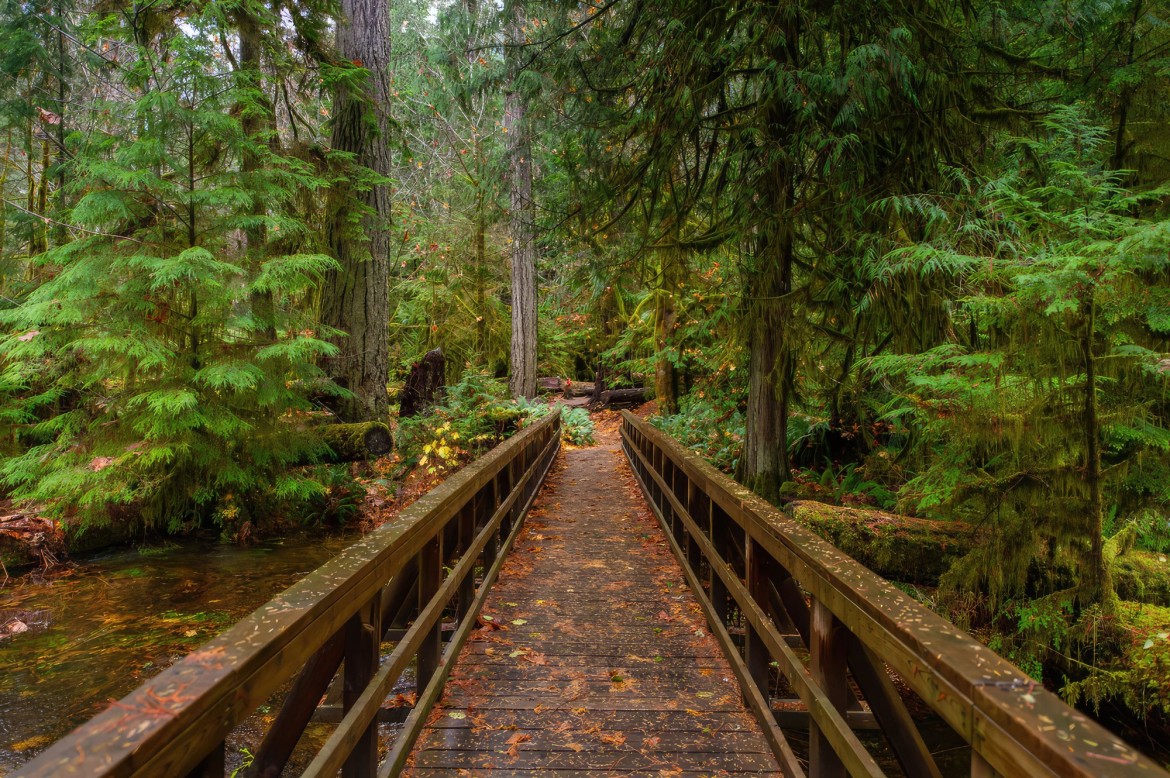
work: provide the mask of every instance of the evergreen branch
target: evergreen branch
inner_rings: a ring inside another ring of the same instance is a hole
[[[96,231],[59,221],[30,210],[10,200],[3,200],[4,203],[28,215],[47,223],[95,236],[111,238],[130,241],[142,245],[146,245],[144,241],[132,237]]]

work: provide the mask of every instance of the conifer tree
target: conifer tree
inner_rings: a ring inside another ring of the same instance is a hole
[[[68,176],[76,204],[66,213],[74,238],[35,259],[48,279],[0,317],[10,334],[4,341],[5,415],[32,445],[0,468],[14,498],[34,500],[61,515],[79,515],[83,522],[108,521],[113,505],[128,505],[147,522],[175,527],[207,516],[225,496],[235,494],[241,502],[307,498],[321,489],[288,466],[316,458],[324,449],[292,416],[311,408],[299,387],[321,384],[315,360],[335,349],[316,335],[304,302],[335,262],[320,253],[269,256],[256,268],[239,236],[257,228],[310,238],[307,224],[278,209],[258,216],[256,202],[287,203],[296,189],[319,189],[323,183],[303,162],[275,154],[260,136],[246,132],[239,116],[258,109],[255,91],[230,85],[213,42],[214,14],[189,13],[182,24],[156,17],[150,30],[103,25],[102,35],[124,34],[136,54],[125,70],[135,131],[115,122],[93,133],[75,150]],[[271,312],[259,317],[250,303],[262,296],[274,301]],[[259,162],[245,174],[243,159]]]

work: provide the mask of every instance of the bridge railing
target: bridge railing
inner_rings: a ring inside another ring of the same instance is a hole
[[[401,513],[397,519],[377,529],[240,622],[108,708],[17,770],[18,776],[224,776],[225,739],[236,726],[285,687],[290,689],[245,775],[278,776],[336,674],[342,689],[337,727],[303,774],[361,776],[394,775],[401,769],[415,739],[477,617],[487,593],[560,444],[560,411],[535,422],[457,473]],[[417,699],[387,757],[379,766],[377,728],[381,706],[407,668],[414,665]],[[453,630],[444,648],[444,619],[454,620]],[[384,638],[395,643],[388,656],[381,656]]]
[[[809,731],[808,776],[878,776],[883,772],[850,725],[869,715],[875,719],[908,776],[940,776],[940,771],[890,676],[894,674],[970,744],[972,776],[1166,776],[1164,771],[1113,734],[1034,683],[1025,673],[728,477],[657,429],[624,411],[622,445],[642,487],[743,687],[746,698],[787,775],[806,775],[805,768],[790,747],[773,710],[771,667],[776,667],[807,710]]]

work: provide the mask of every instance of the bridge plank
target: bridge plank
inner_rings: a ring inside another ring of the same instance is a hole
[[[434,775],[469,769],[477,775],[563,775],[594,771],[651,772],[678,769],[684,774],[779,774],[779,768],[754,718],[746,711],[739,687],[659,529],[642,503],[612,438],[607,446],[565,452],[565,464],[551,474],[483,611],[484,625],[470,639],[408,764],[407,775]]]

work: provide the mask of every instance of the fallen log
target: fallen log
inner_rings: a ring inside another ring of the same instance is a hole
[[[563,387],[563,391],[565,399],[570,399],[583,396],[592,395],[594,391],[594,386],[593,382],[574,381],[566,380]]]
[[[346,462],[364,460],[384,455],[392,451],[393,441],[390,429],[382,422],[363,422],[359,423],[325,425],[317,429],[323,442],[328,446],[332,453],[328,460],[332,462]]]
[[[972,529],[967,523],[920,519],[874,509],[836,506],[814,501],[798,500],[787,504],[786,509],[798,522],[812,530],[846,554],[887,579],[907,583],[934,586],[956,560],[967,553],[973,546]]]
[[[542,393],[559,392],[563,390],[563,383],[561,378],[557,377],[545,377],[537,379],[537,392]]]
[[[637,388],[605,390],[600,395],[600,406],[604,408],[614,408],[629,407],[639,405],[647,401],[647,389],[643,387]]]

